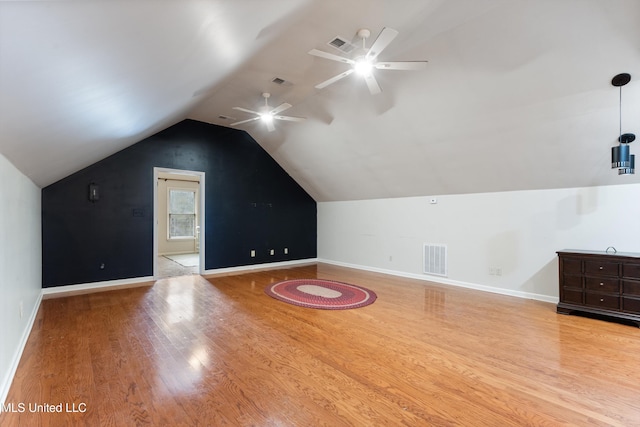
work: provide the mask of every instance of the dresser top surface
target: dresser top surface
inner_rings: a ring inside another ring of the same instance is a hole
[[[564,249],[556,252],[559,255],[579,255],[604,256],[612,257],[629,258],[633,258],[640,259],[640,253],[628,252],[615,252],[597,251],[591,250],[569,249]]]

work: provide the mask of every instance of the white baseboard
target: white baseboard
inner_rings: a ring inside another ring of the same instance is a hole
[[[404,272],[373,267],[347,263],[326,259],[318,259],[318,262],[340,266],[379,273],[431,282],[477,290],[522,298],[547,302],[557,304],[559,299],[556,297],[540,294],[525,292],[502,288],[493,287],[489,286],[472,283],[453,280],[436,276],[424,275]]]
[[[11,361],[10,368],[3,382],[0,386],[0,404],[4,404],[8,394],[27,342],[33,327],[42,300],[43,294],[41,291],[37,298],[32,311],[22,335],[18,346]]]
[[[318,262],[318,258],[309,258],[307,259],[267,263],[242,266],[205,270],[202,276],[211,277],[225,275],[240,274],[250,272],[263,271],[291,267],[308,265],[312,265]]]
[[[152,276],[147,276],[145,277],[141,277],[125,279],[121,279],[106,281],[81,284],[68,285],[45,288],[42,289],[43,299],[47,299],[67,296],[84,294],[99,291],[104,291],[134,287],[149,285],[155,281]]]

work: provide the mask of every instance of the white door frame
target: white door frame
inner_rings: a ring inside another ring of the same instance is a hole
[[[165,173],[197,176],[199,179],[199,196],[198,223],[200,232],[199,239],[199,274],[203,274],[205,270],[204,266],[205,244],[205,172],[165,168],[158,167],[154,167],[153,180],[153,276],[156,281],[158,277],[158,268],[157,264],[158,250],[158,211],[157,207],[158,199],[158,178],[160,173]]]

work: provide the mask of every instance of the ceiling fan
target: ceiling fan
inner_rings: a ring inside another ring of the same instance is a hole
[[[261,112],[251,110],[240,107],[233,107],[233,109],[249,113],[256,115],[256,117],[236,122],[229,124],[232,126],[238,125],[258,120],[264,121],[269,132],[276,130],[273,123],[273,119],[298,122],[306,120],[306,118],[281,115],[277,114],[292,107],[292,105],[285,102],[272,109],[268,104],[268,98],[272,95],[266,92],[261,94],[265,99],[265,104]]]
[[[375,95],[383,92],[373,74],[373,69],[400,70],[420,70],[426,67],[427,61],[377,62],[378,56],[391,42],[398,34],[398,31],[385,27],[380,33],[371,47],[372,48],[366,49],[366,40],[371,34],[369,29],[361,29],[356,33],[362,40],[362,49],[356,50],[353,59],[348,58],[315,49],[310,50],[308,53],[315,56],[335,61],[346,63],[352,66],[352,68],[315,86],[317,89],[321,89],[346,77],[355,72],[363,76],[371,94]]]

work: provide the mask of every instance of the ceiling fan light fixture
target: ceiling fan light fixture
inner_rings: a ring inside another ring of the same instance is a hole
[[[362,76],[366,76],[371,75],[373,69],[373,65],[372,62],[364,58],[363,58],[356,60],[356,61],[354,65],[354,69],[356,73]]]
[[[329,79],[315,85],[315,89],[322,89],[354,73],[363,77],[371,94],[374,95],[381,93],[382,89],[378,83],[374,74],[373,69],[393,70],[420,70],[424,69],[426,65],[426,61],[403,61],[379,62],[378,57],[393,40],[398,35],[398,31],[387,27],[384,27],[370,48],[366,49],[366,41],[371,35],[371,31],[365,28],[358,30],[357,34],[362,40],[362,46],[360,49],[353,51],[351,58],[337,55],[317,49],[311,49],[308,53],[314,56],[350,65],[351,68]]]
[[[235,110],[237,110],[252,114],[254,117],[229,124],[231,126],[235,126],[260,120],[265,123],[268,131],[271,132],[275,131],[274,120],[280,120],[298,122],[306,120],[306,118],[302,117],[289,116],[281,115],[280,113],[292,107],[291,104],[284,102],[274,108],[270,107],[267,100],[270,98],[271,94],[266,92],[261,94],[265,101],[264,106],[258,111],[256,111],[240,107],[231,107]]]

